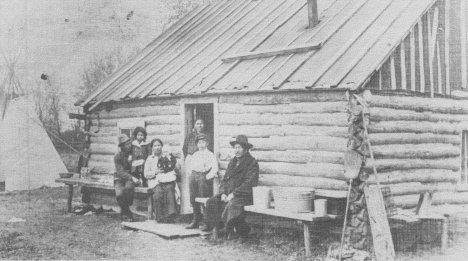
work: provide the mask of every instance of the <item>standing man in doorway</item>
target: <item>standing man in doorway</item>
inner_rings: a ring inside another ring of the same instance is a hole
[[[139,179],[135,177],[131,174],[131,163],[132,141],[126,134],[119,135],[118,142],[119,151],[114,157],[115,170],[114,179],[114,186],[116,195],[116,199],[118,204],[121,209],[121,217],[123,221],[127,221],[131,222],[134,221],[132,211],[131,213],[130,207],[133,203],[134,193],[134,189],[135,185],[139,183]]]

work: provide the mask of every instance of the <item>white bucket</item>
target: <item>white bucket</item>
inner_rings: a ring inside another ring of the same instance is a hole
[[[262,208],[270,208],[271,196],[271,188],[263,186],[259,186],[257,187],[253,187],[253,203],[255,207]]]
[[[317,216],[326,216],[327,214],[327,199],[316,199],[314,200],[315,214]]]

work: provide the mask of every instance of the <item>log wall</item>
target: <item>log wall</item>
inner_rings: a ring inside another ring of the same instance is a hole
[[[99,111],[91,113],[91,120],[90,129],[91,137],[89,166],[92,172],[98,174],[112,174],[115,170],[113,158],[117,151],[118,123],[145,122],[148,135],[147,140],[150,141],[154,138],[159,138],[166,144],[173,146],[174,154],[180,158],[183,139],[182,134],[183,129],[181,115],[181,107],[174,99],[173,103],[169,101],[146,103],[119,104],[113,105],[112,111]]]
[[[417,204],[420,192],[427,191],[435,191],[434,204],[468,203],[464,194],[453,198],[448,197],[456,194],[457,185],[460,181],[461,151],[461,131],[468,128],[468,103],[465,101],[434,98],[387,96],[374,95],[370,104],[371,125],[369,129],[370,137],[374,152],[380,182],[389,186],[395,198],[395,202],[398,207],[413,207]],[[372,172],[372,163],[369,159],[367,163],[368,173]],[[371,175],[369,181],[375,183],[375,177]]]
[[[273,99],[268,97],[261,100],[253,98],[247,99],[240,99],[229,97],[219,104],[219,151],[220,167],[223,173],[229,161],[233,156],[233,152],[229,143],[237,134],[245,134],[254,146],[251,153],[259,162],[260,168],[260,184],[270,186],[308,186],[323,189],[346,190],[346,183],[343,173],[343,159],[347,141],[348,118],[346,97],[344,92],[323,93],[319,95],[311,93],[305,94],[296,99],[284,99],[279,95]]]

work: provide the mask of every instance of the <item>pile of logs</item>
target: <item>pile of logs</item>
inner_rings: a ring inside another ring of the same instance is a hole
[[[352,180],[352,192],[349,199],[349,211],[350,215],[348,217],[345,234],[345,242],[348,247],[361,250],[368,250],[369,246],[370,231],[370,227],[364,192],[364,186],[368,176],[366,168],[366,160],[369,154],[369,149],[365,140],[366,136],[364,128],[363,121],[369,121],[369,117],[368,108],[365,102],[358,102],[363,100],[361,96],[349,95],[348,114],[349,112],[349,127],[348,134],[349,136],[347,148],[356,152],[360,155],[362,162],[361,169],[358,177]]]

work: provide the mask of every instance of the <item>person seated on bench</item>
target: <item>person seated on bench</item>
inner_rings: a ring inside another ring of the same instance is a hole
[[[247,136],[243,135],[237,135],[236,140],[229,143],[234,147],[235,157],[229,163],[224,177],[220,185],[218,194],[206,201],[205,216],[207,224],[209,230],[216,226],[221,226],[223,221],[227,233],[231,233],[235,229],[242,241],[246,240],[250,232],[250,228],[245,221],[244,206],[253,204],[253,196],[252,187],[257,186],[259,178],[259,165],[255,158],[254,159],[248,151],[254,146],[248,142]]]
[[[114,177],[114,185],[117,203],[121,209],[121,217],[123,221],[134,221],[132,213],[130,207],[133,203],[134,193],[134,189],[135,185],[139,184],[139,179],[131,174],[131,162],[132,144],[132,140],[125,134],[123,134],[118,137],[118,146],[120,149],[114,157],[115,170]]]
[[[213,194],[213,178],[216,177],[219,169],[217,160],[213,152],[208,150],[209,138],[206,134],[201,134],[196,137],[195,142],[198,149],[192,156],[190,166],[191,174],[189,180],[190,198],[190,202],[193,208],[193,219],[190,225],[186,229],[193,229],[198,228],[201,220],[201,205],[194,200],[198,197],[211,197]]]
[[[153,139],[150,144],[152,149],[152,154],[147,159],[145,163],[144,173],[148,181],[148,186],[151,188],[155,188],[153,197],[154,203],[154,209],[156,221],[159,223],[173,223],[177,214],[177,204],[180,204],[180,191],[176,183],[176,182],[180,176],[180,168],[176,161],[175,157],[170,152],[170,147],[166,145],[159,139]]]

